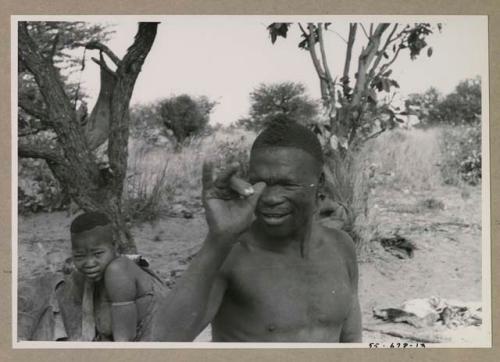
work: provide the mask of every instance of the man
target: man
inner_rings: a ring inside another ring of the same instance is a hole
[[[318,188],[322,178],[323,157],[321,147],[315,135],[306,128],[286,119],[277,119],[257,137],[251,151],[249,174],[249,184],[236,177],[237,167],[230,167],[213,182],[211,165],[205,165],[203,177],[203,196],[209,230],[209,235],[197,259],[186,272],[170,299],[169,306],[159,318],[159,336],[164,340],[192,340],[208,323],[212,324],[213,341],[248,342],[361,342],[361,321],[357,290],[358,276],[354,244],[347,234],[338,230],[325,228],[314,222],[317,205]],[[179,300],[184,297],[186,305],[183,316],[178,315]]]

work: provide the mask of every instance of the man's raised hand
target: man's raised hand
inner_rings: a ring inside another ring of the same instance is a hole
[[[203,167],[202,179],[203,189],[202,195],[209,231],[209,235],[215,240],[232,245],[237,240],[239,236],[249,228],[254,219],[254,212],[257,202],[265,187],[265,183],[261,182],[252,185],[236,176],[236,174],[240,166],[236,163],[232,164],[220,172],[216,179],[213,178],[213,164],[210,162],[204,162]]]

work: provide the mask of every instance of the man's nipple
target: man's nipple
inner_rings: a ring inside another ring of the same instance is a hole
[[[271,324],[267,326],[267,330],[270,332],[271,332],[275,331],[276,327],[275,325]]]

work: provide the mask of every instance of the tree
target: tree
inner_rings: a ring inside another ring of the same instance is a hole
[[[171,130],[179,146],[185,139],[199,133],[204,130],[208,123],[210,114],[217,103],[209,100],[207,97],[203,96],[196,98],[184,94],[161,101],[160,112],[163,124],[167,129]]]
[[[249,115],[251,117],[239,121],[240,124],[251,130],[261,130],[271,118],[276,115],[283,114],[303,124],[313,124],[318,113],[318,105],[314,100],[310,99],[306,93],[306,89],[303,84],[291,82],[281,82],[283,83],[265,84],[260,84],[255,90],[250,93],[250,99],[251,103]]]
[[[432,87],[426,91],[422,94],[418,93],[410,94],[406,102],[406,107],[410,109],[414,109],[419,119],[426,125],[430,125],[436,122],[440,122],[441,117],[439,113],[439,106],[443,98],[440,92],[436,88]]]
[[[438,106],[439,118],[437,121],[454,125],[475,123],[480,120],[481,112],[481,81],[480,77],[475,77],[477,78],[464,80],[458,84],[453,92],[447,95]]]
[[[417,113],[419,117],[426,125],[447,124],[455,125],[476,123],[480,120],[481,112],[481,80],[479,76],[475,78],[463,80],[456,86],[453,92],[445,96],[441,95],[436,89],[432,87],[422,94],[410,94],[408,97],[408,105],[417,109]]]
[[[101,103],[101,110],[106,108],[108,112],[102,113],[106,119],[96,114],[89,126],[82,127],[78,113],[67,92],[59,69],[55,66],[54,57],[56,50],[47,52],[35,39],[33,23],[19,22],[18,27],[19,62],[21,72],[28,71],[33,77],[43,102],[42,107],[20,96],[18,100],[20,107],[39,121],[40,126],[53,132],[57,136],[48,142],[38,143],[29,137],[19,137],[18,150],[19,157],[44,159],[54,175],[65,188],[72,199],[84,210],[99,210],[107,214],[112,223],[116,240],[123,252],[136,252],[136,246],[124,220],[121,208],[123,186],[126,172],[128,154],[127,149],[129,130],[129,105],[135,83],[156,36],[157,23],[140,23],[133,43],[128,49],[123,59],[118,58],[105,44],[94,40],[81,44],[74,44],[89,50],[98,50],[101,58],[93,60],[101,67],[101,80],[107,79],[105,95],[106,101]],[[93,149],[96,145],[90,142],[89,132],[99,128],[98,136],[108,141],[107,152],[109,163],[104,168],[99,163]],[[58,50],[60,33],[56,29],[51,48]],[[106,63],[104,56],[108,57],[117,69],[113,71]],[[101,121],[107,121],[107,127],[100,127]]]
[[[420,23],[404,25],[384,23],[376,24],[350,23],[347,37],[343,38],[346,44],[344,64],[342,74],[335,77],[330,70],[329,60],[325,45],[326,33],[332,25],[331,23],[297,23],[302,38],[297,46],[308,52],[319,80],[323,108],[329,120],[328,124],[315,126],[315,131],[322,137],[328,140],[326,152],[327,167],[325,169],[327,185],[326,191],[336,200],[352,208],[354,202],[355,174],[352,174],[352,155],[367,140],[374,137],[385,130],[385,128],[373,132],[373,120],[370,116],[369,107],[377,104],[377,94],[399,87],[398,82],[391,78],[392,70],[391,68],[402,52],[408,51],[412,60],[418,57],[422,50],[427,47],[427,56],[432,56],[432,48],[428,47],[425,38],[433,32],[430,23]],[[272,23],[267,28],[273,44],[280,37],[286,38],[292,23]],[[364,43],[355,64],[355,72],[351,70],[354,43],[360,41],[358,27],[362,29]],[[396,116],[389,108],[389,115]],[[439,23],[437,28],[442,29]]]

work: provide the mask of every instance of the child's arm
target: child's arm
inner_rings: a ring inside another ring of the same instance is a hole
[[[137,310],[135,302],[136,294],[136,281],[129,264],[129,260],[125,258],[117,258],[110,263],[106,269],[105,274],[105,286],[108,297],[111,303],[112,330],[114,341],[131,341],[136,337],[137,315]]]

